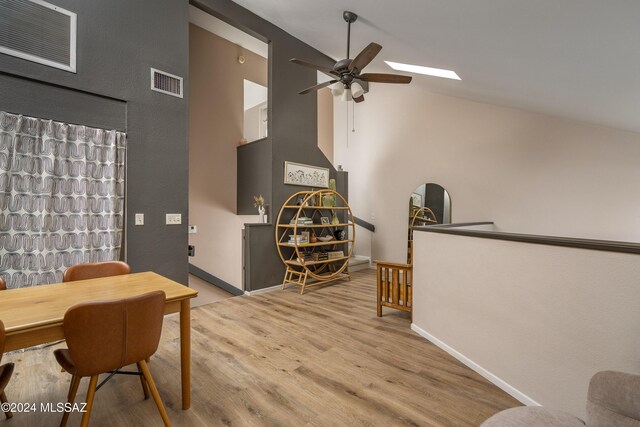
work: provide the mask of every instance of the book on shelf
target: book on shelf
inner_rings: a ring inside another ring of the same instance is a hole
[[[288,244],[297,245],[301,245],[308,244],[309,242],[310,236],[309,232],[303,232],[299,235],[289,235],[289,239]]]
[[[328,259],[344,258],[344,252],[342,251],[329,251],[328,253],[327,251]]]
[[[299,217],[296,223],[296,219],[295,218],[290,221],[290,225],[313,225],[313,220],[312,218],[304,217]]]
[[[312,257],[314,261],[321,261],[328,260],[329,257],[327,252],[321,252],[314,252],[312,253]]]
[[[300,257],[297,258],[297,261],[300,263],[310,262],[314,261],[312,252],[305,251],[300,253]]]

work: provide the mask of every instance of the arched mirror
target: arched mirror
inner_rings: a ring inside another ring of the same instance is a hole
[[[408,235],[407,263],[412,265],[413,253],[413,227],[437,224],[446,224],[451,223],[451,200],[448,192],[440,185],[433,183],[427,183],[419,186],[412,192],[409,198]]]

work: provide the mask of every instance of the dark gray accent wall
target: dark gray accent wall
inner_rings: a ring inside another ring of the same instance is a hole
[[[271,139],[262,139],[250,143],[241,145],[237,147],[237,215],[257,215],[257,209],[254,205],[253,198],[254,195],[262,195],[270,200],[272,185],[272,165],[271,161],[272,149]],[[270,217],[271,206],[269,203],[269,215]]]
[[[84,93],[126,102],[126,129],[128,141],[126,254],[134,271],[152,270],[183,283],[187,283],[188,273],[187,241],[188,207],[188,1],[162,0],[111,0],[107,1],[51,0],[54,4],[78,14],[77,70],[75,74],[6,55],[0,54],[0,73],[18,76],[47,85],[47,91],[56,92],[53,98],[33,99],[27,83],[13,90],[13,85],[5,79],[0,81],[0,107],[19,114],[48,115],[59,120],[102,127],[113,122],[116,128],[123,124],[112,118],[119,114],[107,106],[102,115],[87,112],[85,100],[78,100],[78,94]],[[229,0],[195,0],[191,3],[269,43],[269,136],[272,154],[266,161],[271,163],[270,195],[265,195],[274,215],[288,195],[305,187],[284,186],[283,181],[283,163],[287,160],[330,168],[333,178],[336,172],[317,146],[317,107],[315,95],[301,96],[296,92],[316,83],[316,72],[290,63],[292,56],[328,66],[334,65],[331,59],[266,21]],[[273,229],[270,225],[253,234],[250,246],[268,252],[256,268],[263,271],[249,291],[278,284],[285,272],[277,257]],[[150,66],[185,78],[185,99],[168,96],[150,90]],[[165,213],[182,213],[183,226],[165,226]],[[136,227],[133,220],[135,213],[145,213],[145,225]]]
[[[126,131],[128,135],[127,204],[127,260],[135,271],[152,270],[182,283],[187,283],[188,271],[187,244],[188,203],[187,100],[150,91],[150,66],[185,78],[185,93],[188,93],[188,7],[187,1],[161,0],[120,0],[98,1],[74,0],[49,0],[53,3],[78,14],[77,73],[72,73],[6,55],[0,53],[0,72],[6,75],[0,81],[0,108],[14,112],[93,126],[120,128],[123,124],[116,107],[109,102],[101,103],[97,114],[87,103],[94,105],[90,94],[126,102]],[[182,213],[184,226],[170,226],[164,225],[165,213]],[[145,226],[134,227],[133,215],[137,212],[145,213]],[[34,83],[20,82],[7,74],[24,77]]]
[[[268,138],[271,142],[271,194],[265,196],[270,207],[270,221],[274,221],[282,204],[291,194],[307,188],[284,184],[284,161],[290,161],[329,168],[332,179],[336,177],[336,171],[317,145],[317,100],[315,95],[298,96],[298,91],[317,83],[317,71],[290,63],[289,59],[295,57],[314,63],[333,67],[333,60],[270,23],[232,2],[227,0],[191,0],[192,4],[268,43],[269,47],[269,91],[268,105],[269,109]],[[251,261],[245,265],[245,290],[252,291],[280,284],[284,275],[284,266],[278,257],[275,244],[273,225],[254,227],[248,226],[245,232],[245,251],[250,251]],[[250,174],[251,169],[239,164],[238,170],[249,175],[244,178],[255,187],[261,178],[259,173]],[[251,198],[252,194],[238,194],[239,199]]]
[[[245,224],[244,237],[245,241],[244,244],[243,265],[244,269],[243,274],[244,289],[247,291],[253,291],[282,284],[284,273],[284,266],[276,251],[274,229],[272,224]]]
[[[50,119],[57,121],[106,129],[115,129],[121,131],[126,131],[126,102],[124,101],[63,87],[53,85],[12,75],[0,73],[0,109],[11,113]]]

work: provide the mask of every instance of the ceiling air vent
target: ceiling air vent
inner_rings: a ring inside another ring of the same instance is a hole
[[[76,72],[76,38],[77,18],[76,14],[41,0],[0,0],[0,52],[9,55],[72,72]]]
[[[151,69],[151,89],[155,91],[174,96],[181,98],[183,98],[183,78],[152,68]]]

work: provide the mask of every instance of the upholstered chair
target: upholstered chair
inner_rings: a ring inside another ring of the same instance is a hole
[[[106,262],[102,262],[78,264],[69,267],[64,273],[63,278],[63,282],[70,282],[74,281],[106,277],[129,274],[131,270],[130,266],[126,263],[121,261],[108,261]]]
[[[7,285],[5,280],[1,275],[0,278],[0,291],[5,290],[7,289]]]
[[[603,371],[595,374],[590,381],[588,392],[586,422],[566,412],[540,407],[520,407],[508,409],[493,416],[483,423],[480,427],[603,427],[640,427],[640,375],[611,371]]]
[[[165,426],[171,425],[145,359],[157,351],[162,328],[166,294],[160,290],[138,296],[124,299],[84,303],[72,307],[64,314],[63,327],[68,348],[55,350],[54,355],[63,369],[72,375],[68,398],[68,403],[73,404],[81,377],[90,377],[86,401],[86,410],[82,418],[82,427],[88,426],[95,393],[111,376],[98,385],[98,375],[105,373],[113,373],[126,365],[136,364],[150,390]],[[61,425],[66,425],[69,413],[65,411]]]
[[[7,398],[5,393],[5,389],[12,375],[14,368],[14,363],[8,363],[0,366],[0,402],[7,403]],[[4,325],[2,321],[0,321],[0,362],[4,353],[5,341],[6,338]],[[5,410],[4,412],[6,419],[12,418],[12,412],[9,410]]]

